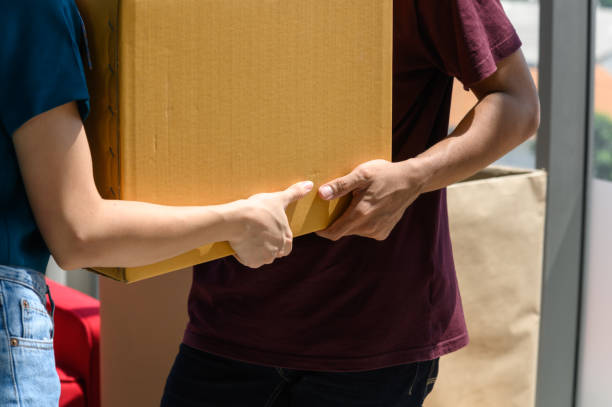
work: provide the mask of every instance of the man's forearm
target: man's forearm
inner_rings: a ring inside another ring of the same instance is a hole
[[[408,173],[418,178],[422,184],[422,193],[439,189],[466,178],[500,158],[535,133],[539,124],[539,107],[537,103],[527,103],[518,96],[502,92],[494,92],[484,97],[464,118],[450,135],[418,156],[404,162]]]

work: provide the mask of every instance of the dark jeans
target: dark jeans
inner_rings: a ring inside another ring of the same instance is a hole
[[[191,348],[183,344],[168,377],[161,405],[163,407],[193,406],[204,407],[350,407],[420,407],[434,385],[438,369],[438,360],[408,364],[365,372],[316,372],[258,366],[217,356]]]

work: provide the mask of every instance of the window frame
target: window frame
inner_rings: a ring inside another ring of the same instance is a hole
[[[536,399],[536,407],[574,407],[577,401],[582,285],[587,265],[590,184],[592,172],[592,149],[595,18],[596,0],[540,0],[539,92],[542,107],[541,124],[536,146],[536,166],[548,171],[541,316]]]

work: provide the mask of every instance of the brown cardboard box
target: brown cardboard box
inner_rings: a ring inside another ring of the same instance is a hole
[[[376,158],[391,159],[392,0],[146,0],[77,0],[88,31],[93,68],[88,75],[92,108],[86,127],[93,155],[96,180],[103,197],[175,205],[216,204],[247,197],[255,193],[280,190],[299,180],[314,180],[315,186],[351,171],[357,164]],[[155,265],[123,269],[95,269],[101,273],[121,281],[135,281],[231,254],[231,249],[226,242],[200,248]],[[323,229],[343,209],[344,202],[325,203],[314,192],[287,211],[295,236]]]

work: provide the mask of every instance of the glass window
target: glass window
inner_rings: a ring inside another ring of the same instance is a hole
[[[584,288],[580,370],[578,385],[578,407],[608,407],[612,405],[612,388],[609,383],[612,372],[612,326],[610,315],[612,308],[612,297],[610,293],[612,286],[612,213],[612,135],[612,0],[599,0],[596,15],[596,30],[594,88],[593,154],[593,176],[589,206],[590,220],[588,233],[587,264]]]

